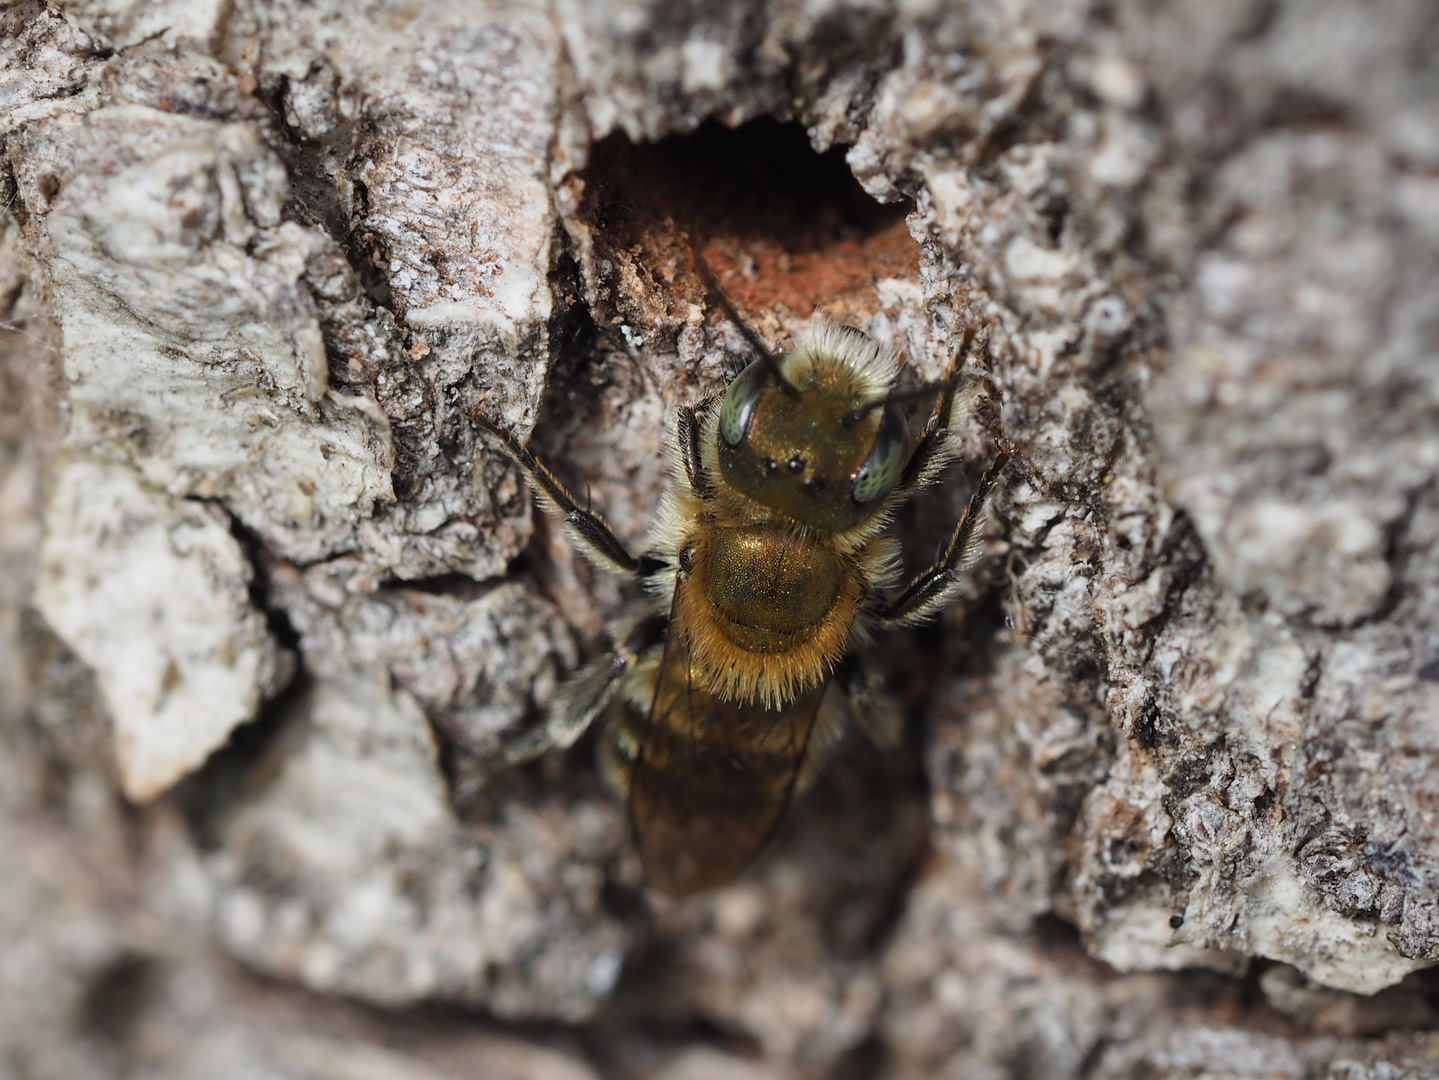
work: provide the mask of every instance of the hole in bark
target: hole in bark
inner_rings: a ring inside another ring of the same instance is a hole
[[[842,147],[816,154],[802,126],[764,119],[731,130],[710,122],[691,134],[638,145],[619,134],[594,146],[582,214],[594,227],[598,272],[610,289],[614,310],[598,312],[602,326],[618,317],[635,326],[669,325],[674,333],[693,304],[703,304],[706,289],[694,269],[690,251],[699,248],[738,308],[747,315],[784,310],[803,318],[820,308],[838,321],[859,326],[877,307],[873,282],[887,277],[918,280],[918,247],[904,226],[905,205],[882,205],[864,192],[847,167]]]
[[[1039,209],[1046,222],[1046,232],[1052,245],[1058,247],[1070,210],[1069,199],[1061,195],[1053,195]]]
[[[61,181],[57,176],[51,173],[46,173],[39,178],[38,185],[40,193],[48,203],[52,203],[58,195],[61,189]]]
[[[1258,0],[1249,6],[1247,14],[1235,28],[1234,35],[1236,42],[1259,40],[1269,33],[1278,19],[1280,6],[1275,0]]]
[[[87,989],[80,1003],[78,1026],[82,1031],[108,1042],[122,1043],[141,1015],[153,984],[154,964],[149,958],[127,953],[101,970]]]
[[[451,573],[434,577],[409,579],[388,579],[384,584],[386,588],[415,591],[431,595],[452,597],[464,601],[479,600],[494,588],[493,582],[480,580],[458,573]]]
[[[298,656],[301,644],[300,635],[291,623],[285,610],[270,599],[271,590],[270,569],[275,560],[259,534],[247,526],[234,514],[227,511],[230,534],[240,545],[252,569],[252,574],[248,590],[251,603],[265,617],[267,628],[282,647]]]
[[[1035,917],[1030,927],[1036,944],[1041,949],[1053,952],[1075,952],[1084,955],[1083,937],[1076,925],[1052,913],[1045,913]]]
[[[194,842],[204,852],[216,851],[222,844],[222,832],[226,819],[245,793],[254,791],[273,777],[260,765],[294,715],[295,710],[313,685],[310,678],[302,669],[286,688],[262,706],[255,719],[234,729],[223,747],[214,752],[200,769],[181,780],[173,790],[172,796],[184,815]]]
[[[884,1043],[877,1035],[871,1034],[845,1054],[836,1065],[831,1074],[833,1080],[871,1080],[884,1074],[888,1059],[887,1049]]]
[[[1273,97],[1264,120],[1270,128],[1296,127],[1311,128],[1342,126],[1352,121],[1349,110],[1344,103],[1320,92],[1286,88]]]
[[[1160,725],[1162,717],[1158,704],[1151,698],[1147,698],[1141,707],[1135,721],[1132,738],[1143,748],[1152,751],[1160,745],[1161,739]]]

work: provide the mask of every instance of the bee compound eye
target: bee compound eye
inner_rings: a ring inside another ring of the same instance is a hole
[[[760,397],[770,373],[762,361],[757,361],[744,368],[729,386],[720,412],[719,431],[725,443],[731,447],[738,447],[748,432]]]
[[[877,501],[890,491],[899,480],[907,459],[909,444],[907,424],[903,415],[895,405],[886,405],[878,435],[868,457],[855,476],[851,489],[851,497],[856,504],[863,506]]]

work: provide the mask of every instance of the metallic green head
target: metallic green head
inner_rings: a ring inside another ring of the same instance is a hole
[[[895,405],[862,399],[840,364],[814,363],[789,386],[781,385],[774,364],[761,359],[747,366],[729,386],[719,416],[717,444],[721,472],[728,485],[785,517],[820,531],[839,532],[853,527],[875,512],[902,476],[910,451],[906,419]],[[778,369],[786,370],[788,356],[779,359]]]

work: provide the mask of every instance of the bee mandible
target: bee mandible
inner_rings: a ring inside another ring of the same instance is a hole
[[[679,408],[674,440],[675,484],[663,498],[643,555],[632,556],[601,517],[577,501],[513,434],[477,416],[528,476],[541,501],[564,518],[571,540],[594,562],[644,582],[648,601],[616,628],[614,650],[582,668],[558,693],[545,721],[511,745],[506,758],[514,764],[572,744],[604,713],[602,756],[610,783],[627,799],[634,837],[648,884],[671,895],[690,895],[731,881],[756,857],[775,831],[795,793],[809,784],[844,724],[853,722],[880,748],[898,743],[901,723],[861,651],[876,630],[920,624],[935,617],[957,590],[958,576],[977,560],[984,507],[1012,452],[1006,442],[980,480],[939,558],[890,599],[899,572],[898,544],[884,532],[898,503],[935,480],[950,457],[950,423],[963,363],[975,336],[968,326],[917,441],[911,441],[895,384],[899,366],[893,356],[859,331],[822,321],[798,338],[792,351],[775,357],[721,294],[721,303],[757,354],[722,394]]]

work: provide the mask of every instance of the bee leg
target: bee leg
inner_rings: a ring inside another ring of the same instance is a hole
[[[552,473],[511,433],[477,414],[476,421],[499,440],[505,453],[526,472],[543,502],[563,516],[572,536],[586,553],[607,568],[645,578],[668,566],[664,561],[647,554],[637,557],[631,555],[601,516],[588,509],[581,509],[575,499]]]
[[[642,749],[658,682],[661,650],[656,649],[650,656],[642,659],[626,679],[609,711],[604,736],[600,746],[600,764],[603,777],[616,796],[627,801],[629,795],[631,779]]]
[[[600,769],[606,784],[619,799],[627,800],[632,776],[642,746],[646,717],[625,694],[625,700],[620,701],[610,712],[603,739],[600,745]]]
[[[903,716],[893,701],[882,689],[871,668],[858,657],[851,655],[840,664],[821,703],[795,786],[796,796],[808,790],[823,770],[850,724],[857,727],[877,750],[891,750],[899,745],[903,734]]]
[[[963,373],[963,358],[968,355],[976,332],[974,326],[968,325],[948,371],[938,397],[896,489],[897,493],[906,493],[933,481],[949,457],[947,445],[955,398]]]
[[[629,666],[629,661],[619,650],[600,658],[585,666],[560,688],[544,722],[509,745],[504,752],[505,763],[512,765],[530,761],[551,749],[567,749],[580,738],[610,701],[617,683]]]
[[[876,749],[891,750],[899,745],[903,737],[904,717],[894,700],[884,691],[878,678],[871,667],[858,657],[849,657],[837,673],[837,680],[849,700],[852,720]]]
[[[687,405],[681,407],[678,414],[676,437],[688,483],[693,494],[701,500],[707,500],[710,492],[709,480],[705,474],[699,440],[700,428],[697,408]]]
[[[551,749],[567,749],[577,741],[607,707],[618,691],[628,700],[636,696],[636,675],[642,675],[652,667],[651,656],[664,640],[668,625],[667,616],[650,614],[629,623],[619,636],[619,643],[615,650],[583,667],[560,688],[543,724],[522,736],[507,748],[504,756],[507,764],[518,764],[530,760]]]
[[[887,626],[917,625],[934,616],[946,604],[958,574],[971,567],[979,556],[980,526],[985,508],[1000,473],[1012,456],[1012,448],[1006,443],[1001,448],[992,465],[982,476],[947,546],[935,564],[914,579],[900,596],[878,613],[881,623]]]
[[[700,442],[701,434],[700,417],[712,409],[723,395],[716,393],[707,395],[694,405],[681,406],[678,413],[676,429],[676,444],[691,492],[699,499],[707,500],[711,492],[711,485],[704,469]]]
[[[821,700],[792,790],[792,797],[798,797],[811,788],[838,747],[849,724],[855,720],[851,699],[840,685],[832,681]]]
[[[655,671],[670,622],[666,615],[648,614],[622,625],[617,648],[578,670],[556,694],[544,723],[510,744],[505,752],[505,763],[517,766],[553,749],[569,749],[619,695],[620,709],[609,709],[613,713],[637,712],[640,730],[649,714],[649,704],[655,696]],[[613,718],[606,730],[607,737],[602,746],[604,769],[609,776],[610,742],[613,738]]]

